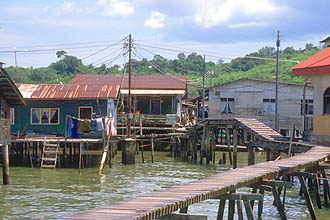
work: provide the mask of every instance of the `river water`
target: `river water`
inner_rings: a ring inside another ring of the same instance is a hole
[[[229,165],[225,166],[219,165],[198,165],[173,159],[165,152],[155,152],[155,162],[151,164],[150,152],[145,152],[145,163],[141,163],[141,155],[137,156],[135,165],[124,166],[120,163],[121,154],[116,155],[112,168],[106,167],[101,175],[97,174],[97,167],[93,168],[84,169],[79,173],[77,169],[62,168],[54,170],[37,168],[33,169],[26,167],[11,167],[10,172],[10,185],[6,186],[0,185],[0,215],[1,219],[54,219],[70,215],[106,204],[127,198],[173,186],[180,185],[207,177],[229,169]],[[302,197],[298,197],[298,182],[293,189],[287,189],[286,207],[288,219],[310,219],[307,208]],[[219,200],[208,200],[204,202],[189,207],[188,212],[194,214],[207,215],[209,220],[216,219]],[[266,193],[265,196],[263,219],[280,219],[276,209],[272,204],[273,200],[271,194]],[[330,211],[324,208],[320,210],[316,208],[318,218],[322,220],[329,220]],[[239,168],[247,165],[247,153],[238,153]],[[265,161],[265,155],[257,154],[256,161],[261,162]],[[239,192],[250,192],[251,190],[243,187]],[[220,158],[221,153],[217,151],[217,158]]]

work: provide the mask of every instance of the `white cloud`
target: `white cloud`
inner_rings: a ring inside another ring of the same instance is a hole
[[[195,16],[195,22],[206,28],[214,26],[219,24],[224,23],[233,17],[238,14],[238,15],[248,17],[269,15],[275,11],[276,7],[271,4],[268,0],[223,0],[205,0],[200,3],[200,8],[199,12]]]
[[[75,9],[76,3],[74,2],[63,2],[63,3],[60,7],[56,7],[56,12],[59,14],[65,14],[72,13]]]
[[[269,25],[269,23],[265,22],[248,22],[246,23],[230,24],[229,27],[230,28],[234,29],[237,28],[255,27],[265,27]]]
[[[159,29],[164,27],[164,25],[165,15],[157,11],[152,11],[150,16],[145,20],[144,25],[155,29]]]
[[[130,3],[126,1],[116,0],[99,0],[97,3],[97,5],[103,8],[103,15],[115,16],[119,16],[126,17],[129,15],[134,13],[134,9],[130,4]]]

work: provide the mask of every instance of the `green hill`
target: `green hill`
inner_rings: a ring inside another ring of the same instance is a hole
[[[206,71],[212,70],[214,75],[207,74],[206,84],[208,88],[210,84],[210,76],[212,79],[212,86],[214,86],[239,79],[249,77],[253,77],[265,79],[275,79],[276,65],[276,51],[274,47],[264,47],[255,52],[248,54],[244,57],[234,59],[229,62],[224,62],[219,59],[217,63],[211,62],[206,63]],[[84,65],[81,60],[73,56],[67,55],[65,51],[58,51],[57,54],[61,54],[58,61],[49,65],[48,67],[32,68],[18,68],[18,78],[16,81],[16,68],[11,66],[6,69],[13,80],[19,83],[67,83],[71,78],[77,74],[120,74],[122,71],[118,65],[107,67],[104,64],[99,67],[95,67],[91,65]],[[188,75],[188,92],[190,97],[198,96],[202,85],[202,78],[204,61],[202,56],[195,53],[188,54],[180,53],[176,59],[170,60],[157,54],[151,59],[133,60],[132,74],[151,74]],[[312,44],[307,43],[304,49],[295,49],[292,47],[288,47],[280,51],[279,75],[280,81],[301,82],[303,78],[291,76],[291,67],[313,55],[320,50]]]

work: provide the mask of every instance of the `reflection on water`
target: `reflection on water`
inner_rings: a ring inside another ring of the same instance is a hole
[[[203,165],[203,166],[192,164],[188,162],[177,161],[170,157],[167,157],[167,153],[159,152],[155,152],[155,162],[151,163],[150,155],[145,151],[146,163],[142,164],[140,159],[141,155],[136,156],[136,165],[124,166],[119,163],[121,159],[120,154],[116,155],[112,169],[106,167],[101,175],[97,174],[97,168],[91,168],[85,169],[79,174],[77,169],[70,169],[42,170],[38,168],[34,169],[23,167],[11,167],[10,180],[12,185],[6,186],[0,185],[0,213],[1,219],[55,219],[61,217],[67,216],[105,204],[142,194],[162,189],[171,186],[180,185],[216,174],[230,168],[217,165]],[[287,191],[286,206],[288,219],[310,219],[307,209],[302,198],[298,197],[298,188],[294,188]],[[189,207],[189,213],[202,214],[208,215],[210,219],[216,219],[218,204],[218,200],[210,200]],[[272,198],[270,194],[266,194],[263,219],[278,219],[277,209],[272,205]],[[239,153],[239,166],[245,166],[247,163],[247,157],[246,153]],[[326,215],[330,213],[327,209],[317,210],[319,219],[328,219]],[[265,161],[265,155],[257,154],[256,161]],[[247,192],[248,189],[243,188],[238,191]],[[218,152],[217,158],[222,157]],[[298,187],[297,183],[294,187]]]

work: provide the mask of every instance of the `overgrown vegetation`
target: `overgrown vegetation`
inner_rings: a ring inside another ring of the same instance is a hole
[[[213,70],[212,81],[213,86],[218,85],[235,80],[248,77],[256,77],[264,79],[275,79],[276,65],[276,49],[273,47],[264,47],[255,52],[246,55],[246,57],[233,59],[229,62],[224,62],[219,59],[216,63],[212,62],[206,62],[206,71]],[[48,67],[32,68],[18,68],[19,75],[17,83],[33,83],[37,84],[46,83],[66,83],[77,74],[121,74],[122,71],[119,65],[114,65],[108,67],[104,64],[98,67],[91,65],[84,65],[81,60],[74,56],[67,55],[66,51],[58,51],[56,54],[59,60],[55,63],[51,63]],[[141,75],[158,74],[179,75],[187,75],[189,84],[188,88],[190,97],[198,96],[202,82],[201,77],[202,77],[204,61],[202,56],[195,53],[188,54],[180,53],[176,59],[170,60],[157,54],[150,60],[145,59],[139,60],[133,60],[132,73]],[[279,77],[281,81],[301,82],[303,78],[291,76],[291,68],[298,63],[293,61],[302,61],[306,59],[319,51],[317,47],[307,42],[304,49],[295,49],[292,47],[288,47],[280,51]],[[16,81],[16,68],[11,66],[6,69],[10,76]],[[206,85],[209,85],[208,78]]]

